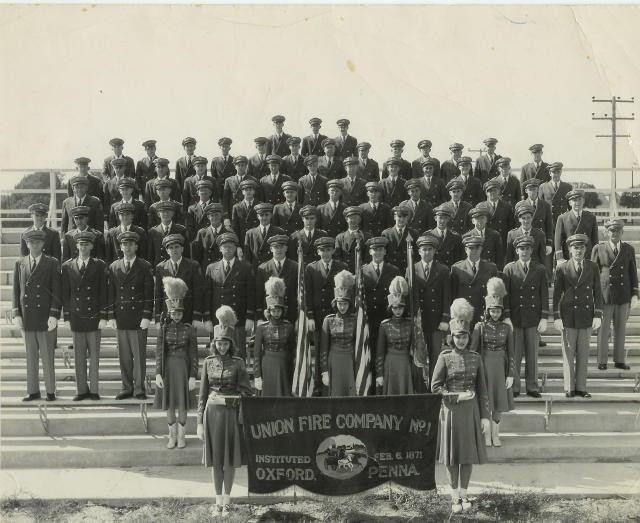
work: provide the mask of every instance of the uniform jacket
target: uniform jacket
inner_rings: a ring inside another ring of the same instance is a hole
[[[196,236],[198,231],[203,228],[208,227],[210,224],[208,217],[205,213],[203,205],[199,202],[194,203],[188,208],[185,221],[185,225],[190,239],[194,239]]]
[[[417,208],[414,208],[410,200],[406,200],[401,203],[415,210],[412,217],[408,224],[410,228],[415,230],[420,234],[436,226],[433,208],[427,201],[420,199]]]
[[[249,162],[247,174],[248,174],[258,180],[270,173],[266,160],[267,154],[264,154],[260,159],[260,154],[256,153],[249,158]]]
[[[352,206],[357,206],[367,201],[366,184],[367,183],[364,178],[358,176],[353,180],[347,180],[348,175],[340,180],[343,186],[342,197],[342,201],[347,207]],[[350,189],[347,189],[346,182],[351,181]]]
[[[375,346],[375,367],[377,376],[384,376],[385,359],[388,353],[397,354],[399,353],[406,356],[408,362],[410,358],[410,349],[412,345],[413,335],[413,322],[409,317],[393,318],[384,319],[380,324],[379,331]]]
[[[179,158],[176,162],[175,171],[175,178],[179,188],[182,189],[184,185],[184,181],[189,177],[195,175],[195,167],[188,158],[183,156]]]
[[[256,320],[260,320],[264,319],[264,312],[266,305],[265,282],[272,276],[283,279],[285,284],[285,303],[286,309],[284,317],[294,324],[298,315],[298,306],[297,302],[298,288],[298,263],[286,257],[282,263],[280,272],[278,272],[275,261],[272,258],[265,262],[260,264],[256,272]]]
[[[246,232],[244,240],[244,260],[252,265],[254,272],[260,264],[270,259],[272,255],[267,239],[273,236],[284,234],[284,230],[273,225],[269,225],[264,238],[261,231],[261,226],[254,227]]]
[[[444,240],[440,231],[437,227],[428,232],[441,239],[441,244],[435,255],[435,260],[449,268],[455,263],[465,258],[465,251],[462,242],[462,236],[454,231],[449,229],[447,229]]]
[[[470,175],[467,178],[466,183],[462,174],[456,178],[466,184],[465,185],[461,198],[461,199],[470,203],[475,207],[479,203],[485,199],[485,195],[482,184],[477,177]]]
[[[426,179],[423,175],[420,179],[422,192],[421,197],[430,203],[434,208],[445,202],[450,198],[444,182],[441,178],[434,176],[431,177],[428,188]]]
[[[183,301],[184,310],[182,322],[191,324],[195,321],[202,321],[203,314],[202,313],[204,294],[203,278],[199,263],[183,256],[179,264],[177,272],[174,274],[171,262],[167,260],[160,263],[155,267],[154,315],[156,322],[159,322],[162,314],[167,317],[166,295],[164,291],[163,277],[174,277],[179,278],[187,284],[188,290]]]
[[[546,238],[543,232],[533,226],[530,233],[534,240],[532,259],[537,262],[544,264],[546,257]],[[518,259],[514,243],[516,239],[525,235],[521,226],[508,232],[505,261],[508,263]]]
[[[199,201],[199,196],[196,187],[196,182],[203,180],[208,180],[212,182],[214,187],[211,198],[212,201],[220,201],[220,197],[218,190],[217,180],[207,175],[200,177],[195,174],[184,180],[181,199],[183,210],[185,213],[192,204]]]
[[[327,136],[318,133],[317,137],[314,135],[310,135],[303,137],[302,141],[301,150],[301,154],[305,157],[311,154],[315,155],[319,157],[323,155],[324,151],[322,145],[323,140],[327,139]]]
[[[221,224],[219,227],[219,232],[214,231],[211,226],[198,230],[196,234],[196,238],[191,242],[191,258],[199,263],[202,271],[204,273],[208,265],[223,258],[216,241],[217,237],[224,232],[233,232]]]
[[[225,180],[222,196],[223,214],[224,219],[231,219],[232,215],[232,209],[235,204],[241,202],[244,198],[243,194],[239,187],[241,181],[237,175],[233,175]],[[245,175],[242,181],[246,179],[251,179],[257,183],[258,181],[252,176]],[[258,197],[259,189],[256,189],[256,197]]]
[[[32,273],[29,256],[23,257],[17,260],[14,267],[13,284],[13,298],[12,311],[14,317],[21,317],[24,331],[48,331],[48,317],[59,318],[61,309],[61,279],[59,262],[56,258],[43,254]]]
[[[236,169],[233,162],[234,157],[230,155],[226,156],[226,160],[224,156],[217,156],[212,159],[210,167],[211,177],[217,181],[222,188],[226,179],[236,174]]]
[[[428,334],[436,331],[440,322],[448,322],[450,318],[450,308],[452,300],[451,293],[451,281],[450,272],[448,267],[434,260],[431,264],[428,279],[426,277],[422,261],[415,262],[413,267],[414,273],[412,294],[414,302],[414,312],[421,311],[423,331]],[[410,276],[408,267],[406,277]]]
[[[487,227],[484,230],[484,242],[481,255],[482,259],[492,262],[500,269],[504,266],[505,260],[505,248],[501,238],[497,231],[496,231]],[[481,233],[474,227],[462,236],[464,238],[471,235],[481,235]]]
[[[489,218],[486,226],[493,229],[499,233],[503,243],[503,245],[506,243],[507,235],[509,231],[517,227],[519,224],[515,217],[514,211],[512,206],[502,200],[498,200],[493,213]]]
[[[207,267],[205,275],[203,316],[204,321],[211,321],[217,325],[216,310],[222,305],[227,305],[233,308],[238,320],[237,327],[242,327],[247,319],[254,319],[256,307],[256,283],[255,274],[250,264],[236,258],[229,273],[225,276],[224,271],[223,260],[212,263]]]
[[[137,255],[128,273],[126,272],[124,259],[119,259],[110,264],[108,271],[109,277],[107,314],[108,319],[116,319],[118,330],[140,330],[139,326],[142,319],[152,320],[154,292],[154,283],[151,263]]]
[[[99,320],[107,320],[107,266],[103,260],[91,257],[87,263],[83,274],[79,269],[77,258],[71,259],[62,264],[62,302],[64,317],[64,321],[69,321],[71,330],[75,332],[90,332],[98,330]]]
[[[360,230],[355,234],[347,230],[338,234],[335,240],[335,246],[334,259],[341,261],[347,265],[349,271],[355,274],[355,264],[357,237],[360,237],[361,257],[364,263],[368,262],[370,257],[366,246],[366,242],[370,237],[369,233]]]
[[[110,162],[116,157],[114,155],[110,155],[104,159],[102,173],[104,179],[108,177],[113,178],[115,175],[115,171]],[[135,178],[135,169],[134,160],[130,157],[124,155],[120,158],[124,158],[126,162],[124,175],[128,177]]]
[[[504,267],[503,278],[507,292],[507,296],[504,300],[505,308],[515,328],[530,328],[538,326],[540,319],[545,318],[549,315],[549,303],[548,280],[545,266],[532,260],[529,263],[529,268],[526,274],[521,262],[517,260],[509,263]]]
[[[151,205],[147,210],[147,223],[145,231],[160,224],[161,223],[161,219],[158,213],[157,208],[160,199]],[[180,203],[174,200],[167,200],[170,201],[174,201],[176,210],[173,218],[173,222],[184,225],[185,218]]]
[[[405,187],[406,180],[399,175],[396,179],[395,184],[393,184],[390,177],[384,178],[379,184],[381,192],[381,200],[388,204],[392,208],[398,205],[408,197]]]
[[[188,377],[198,378],[198,361],[197,332],[189,323],[184,321],[178,323],[171,321],[161,326],[158,331],[155,354],[156,358],[155,373],[161,375],[165,380],[168,374],[165,369],[166,360],[169,355],[177,350],[183,351],[187,357],[187,361]],[[158,391],[154,400],[154,408],[162,408],[162,402],[163,396],[162,392]]]
[[[451,268],[452,299],[465,298],[474,308],[473,322],[479,321],[484,312],[485,308],[486,284],[491,277],[498,276],[498,270],[494,263],[482,259],[476,264],[477,269],[476,276],[473,275],[471,263],[467,258],[454,264]]]
[[[279,156],[282,158],[290,153],[290,149],[287,144],[287,140],[291,137],[291,135],[283,132],[280,137],[275,133],[268,137],[266,145],[266,154],[270,155],[274,154]]]
[[[90,208],[89,213],[88,226],[101,232],[104,232],[104,212],[101,201],[97,197],[85,195],[82,200],[82,205]],[[76,202],[77,200],[73,195],[63,201],[62,206],[61,233],[63,234],[76,227],[70,211],[77,206]]]
[[[398,175],[399,178],[403,178],[405,181],[412,178],[412,167],[411,163],[401,157],[401,164]],[[381,176],[383,180],[389,176],[386,160],[383,164]]]
[[[327,202],[329,198],[326,185],[328,181],[326,177],[319,174],[315,176],[315,181],[310,174],[308,174],[301,177],[299,181],[302,193],[302,197],[300,200],[303,205],[307,205],[318,206],[323,203]]]
[[[381,173],[380,172],[380,168],[378,162],[368,157],[365,163],[361,158],[359,166],[360,166],[360,176],[367,181],[379,181]]]
[[[122,230],[120,226],[118,226],[110,229],[106,232],[104,241],[105,245],[105,262],[109,265],[116,260],[123,257],[123,253],[121,249],[118,237]],[[134,225],[131,225],[128,230],[136,232],[139,236],[138,249],[137,253],[142,256],[145,256],[147,252],[147,232],[143,229]]]
[[[243,200],[233,205],[231,215],[231,224],[234,231],[238,237],[242,248],[244,245],[245,232],[259,225],[259,220],[255,209],[255,205],[260,202],[254,199],[250,208],[244,199]]]
[[[583,268],[579,277],[572,259],[557,266],[555,272],[555,280],[553,294],[553,303],[554,319],[562,319],[564,328],[591,329],[593,317],[601,317],[603,302],[600,279],[600,275],[597,264],[585,258],[583,262]]]
[[[283,352],[288,356],[290,362],[295,358],[296,344],[296,332],[294,328],[294,323],[284,319],[272,322],[268,321],[257,325],[256,329],[254,347],[255,360],[254,367],[254,373],[255,377],[262,377],[262,361],[265,353],[270,351]]]
[[[287,253],[288,257],[294,261],[298,261],[298,256],[297,251],[299,242],[301,242],[303,251],[303,262],[305,266],[319,259],[319,255],[317,253],[317,248],[313,245],[316,239],[327,236],[327,231],[315,227],[311,236],[311,240],[309,240],[306,230],[301,229],[290,234],[290,240]]]
[[[334,139],[336,144],[336,155],[342,158],[346,158],[354,156],[357,156],[357,138],[354,137],[348,134],[343,140],[342,134]]]
[[[343,316],[336,314],[330,314],[324,319],[320,336],[320,364],[321,372],[329,372],[329,353],[333,350],[342,350],[340,351],[352,350],[355,345],[356,335],[357,331],[356,326],[356,317],[354,313],[349,312]]]
[[[391,227],[394,223],[391,211],[391,207],[387,204],[383,202],[377,203],[375,211],[369,201],[358,205],[363,210],[362,219],[362,229],[367,232],[373,237],[380,236],[383,230]]]
[[[296,231],[303,227],[303,221],[300,215],[300,204],[296,201],[292,210],[286,202],[278,204],[274,206],[273,218],[272,221],[273,225],[281,228],[288,237]]]
[[[61,251],[61,243],[60,236],[57,230],[49,228],[46,225],[41,228],[45,235],[45,241],[42,253],[53,257],[60,261],[62,252]],[[25,256],[29,255],[29,250],[24,239],[21,238],[21,255]],[[35,230],[35,226],[31,226],[24,231],[25,232]]]
[[[120,179],[114,176],[106,182],[103,187],[104,192],[103,209],[105,213],[105,219],[109,219],[109,211],[112,207],[113,204],[122,200],[122,196],[118,188],[118,183]],[[139,194],[137,186],[132,193],[132,200],[137,200]]]
[[[153,160],[147,156],[137,162],[136,167],[135,174],[135,178],[137,186],[141,189],[145,188],[148,181],[153,179],[157,176],[156,169],[154,162],[155,156]]]
[[[292,180],[297,181],[308,172],[303,162],[304,158],[301,154],[298,154],[297,158],[294,158],[290,153],[282,158],[281,168],[281,172],[289,176]]]
[[[76,242],[76,237],[78,233],[78,229],[73,229],[66,233],[62,241],[62,263],[78,256],[78,252]],[[105,258],[105,243],[103,234],[99,231],[88,226],[88,230],[96,236],[91,253],[91,256],[96,258],[103,259]]]
[[[87,176],[88,187],[87,192],[87,196],[94,196],[99,199],[102,204],[104,197],[104,192],[103,187],[104,183],[102,179],[90,173]],[[74,196],[72,187],[68,182],[67,187],[67,193],[69,197]]]
[[[334,280],[335,275],[341,271],[346,269],[346,265],[340,261],[332,260],[328,275],[324,271],[324,263],[320,260],[308,264],[304,269],[305,292],[305,309],[308,318],[316,320],[316,331],[320,327],[322,322],[326,316],[332,312],[332,301],[334,298],[334,289],[335,285]]]
[[[148,209],[152,204],[160,200],[160,198],[155,189],[154,184],[158,177],[148,180],[144,186],[144,202]],[[176,201],[181,203],[182,199],[182,193],[181,188],[179,188],[176,180],[172,178],[166,178],[172,183],[171,191],[169,197],[170,200]]]
[[[318,173],[324,176],[327,180],[340,179],[347,175],[343,165],[342,158],[336,155],[331,160],[331,165],[329,165],[329,158],[323,155],[318,158]]]
[[[569,259],[570,257],[568,248],[566,244],[567,238],[577,233],[585,233],[591,242],[587,246],[586,258],[590,258],[593,246],[597,245],[599,240],[596,216],[590,212],[583,209],[581,213],[580,221],[572,210],[567,211],[560,216],[556,223],[554,238],[555,255],[557,259]]]
[[[457,211],[450,221],[448,227],[452,230],[456,232],[461,235],[465,233],[473,226],[469,214],[472,206],[469,202],[460,201]]]
[[[551,208],[547,202],[539,198],[535,201],[535,210],[532,223],[532,226],[542,231],[545,235],[546,245],[553,246],[553,236],[554,232]]]
[[[471,342],[469,350],[477,353],[484,357],[491,351],[501,350],[504,351],[504,364],[503,366],[505,377],[515,377],[514,352],[514,336],[513,329],[508,324],[501,320],[496,322],[491,319],[487,319],[476,324],[471,335]]]
[[[346,207],[342,202],[339,202],[334,212],[332,211],[330,202],[328,202],[318,206],[319,217],[318,224],[322,229],[326,231],[328,235],[335,238],[340,233],[347,229],[347,224],[343,212]]]
[[[377,330],[380,322],[389,316],[387,299],[389,292],[389,286],[394,277],[402,275],[399,268],[385,261],[382,265],[379,277],[375,270],[375,265],[373,262],[362,265],[362,273],[364,288],[365,305],[370,326],[373,330]]]
[[[169,259],[169,255],[165,247],[163,246],[162,241],[165,235],[163,231],[161,223],[160,225],[150,228],[147,234],[148,239],[147,246],[147,259],[151,264],[153,268],[159,263],[165,260]],[[183,253],[183,256],[188,257],[190,256],[190,246],[186,229],[184,226],[172,222],[168,232],[166,235],[173,234],[181,234],[185,241]]]
[[[632,296],[640,296],[638,289],[638,281],[636,260],[634,248],[628,243],[620,242],[617,257],[614,253],[609,241],[602,241],[592,249],[591,260],[597,264],[599,270],[604,303],[608,304],[619,305],[630,303]]]
[[[413,253],[413,259],[416,259],[417,252],[415,243],[419,235],[418,231],[405,227],[402,236],[399,235],[395,225],[383,231],[382,236],[388,239],[386,261],[396,266],[403,273],[407,267],[407,237],[410,236]]]
[[[412,170],[412,178],[422,178],[424,175],[422,164],[424,157],[420,156],[414,160],[411,164]],[[435,161],[433,177],[436,178],[440,178],[440,162],[437,158],[429,157]]]
[[[539,193],[539,197],[547,202],[551,207],[553,223],[555,223],[559,216],[570,209],[569,203],[566,198],[567,193],[572,190],[572,185],[562,181],[558,182],[558,190],[556,191],[554,187],[554,182],[550,181],[540,185]]]
[[[522,167],[521,172],[520,179],[521,183],[529,179],[535,178],[539,179],[542,183],[549,181],[551,178],[548,168],[549,164],[545,162],[540,162],[540,166],[536,169],[535,162],[531,162],[526,164]]]
[[[505,183],[503,175],[493,178],[499,180],[502,186],[501,193],[501,200],[513,207],[516,203],[522,199],[521,188],[519,180],[514,175],[509,175]]]
[[[130,201],[134,206],[134,211],[133,224],[140,227],[145,230],[148,228],[148,213],[145,204],[141,201],[135,198]],[[109,211],[108,220],[108,227],[111,228],[117,226],[119,222],[116,211],[116,207],[120,200],[112,204]]]
[[[488,154],[481,154],[476,160],[474,172],[475,177],[480,181],[482,186],[486,181],[499,175],[498,168],[496,164],[497,160],[501,158],[501,155],[495,154],[494,155],[493,163]]]
[[[456,163],[452,160],[446,160],[442,162],[440,170],[440,176],[446,185],[450,180],[451,180],[459,176],[461,172]]]
[[[287,175],[280,172],[274,184],[272,175],[270,174],[263,176],[260,180],[262,198],[264,202],[273,204],[274,205],[285,201],[285,197],[282,190],[282,184],[292,179]]]

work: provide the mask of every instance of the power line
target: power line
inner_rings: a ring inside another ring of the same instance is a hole
[[[616,139],[630,136],[629,134],[619,135],[616,131],[616,122],[619,120],[635,120],[635,113],[632,113],[631,117],[626,117],[618,116],[616,112],[616,107],[618,103],[634,103],[634,96],[629,99],[622,99],[618,96],[614,96],[610,99],[597,99],[592,96],[592,102],[597,103],[611,103],[611,115],[605,112],[604,116],[595,116],[595,113],[592,113],[592,120],[607,120],[611,121],[611,134],[603,135],[596,135],[596,137],[604,137],[611,138],[612,146],[612,168],[616,168]]]

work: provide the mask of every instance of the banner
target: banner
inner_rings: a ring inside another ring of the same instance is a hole
[[[401,396],[376,396],[345,398],[276,398],[255,397],[242,399],[243,419],[248,458],[249,492],[254,493],[270,493],[295,485],[312,492],[325,495],[342,495],[360,492],[391,481],[404,486],[420,490],[435,489],[434,473],[440,403],[440,395],[424,394]]]

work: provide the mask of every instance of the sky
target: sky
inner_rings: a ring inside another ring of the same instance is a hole
[[[417,142],[425,137],[434,141],[433,155],[443,160],[449,156],[448,145],[456,141],[477,150],[487,136],[498,138],[497,151],[519,166],[529,160],[529,144],[544,143],[546,161],[563,161],[566,167],[610,167],[611,141],[594,135],[610,133],[610,121],[592,121],[591,113],[610,114],[610,104],[594,104],[590,98],[640,97],[640,6],[179,6],[4,6],[0,7],[0,109],[0,168],[72,168],[75,156],[89,156],[96,170],[110,151],[108,140],[115,136],[125,139],[125,153],[138,160],[145,154],[140,144],[147,139],[158,139],[158,154],[175,162],[185,135],[198,138],[198,153],[210,158],[218,154],[217,139],[224,135],[233,138],[232,154],[252,154],[254,137],[273,133],[271,118],[276,113],[286,115],[285,131],[301,137],[309,133],[308,121],[313,115],[323,119],[322,133],[337,136],[337,118],[351,119],[351,134],[372,144],[371,157],[383,161],[389,154],[389,142],[397,137],[406,141],[405,158],[418,157]],[[618,167],[631,167],[640,156],[640,118],[619,124],[618,133],[632,135],[618,140]],[[630,116],[639,102],[619,105],[619,114]]]

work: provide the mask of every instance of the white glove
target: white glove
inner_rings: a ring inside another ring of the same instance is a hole
[[[636,308],[638,305],[638,301],[639,301],[637,296],[632,296],[630,306],[632,308]]]
[[[198,439],[203,440],[204,438],[204,433],[203,424],[199,423],[198,425],[197,423],[197,435]]]
[[[158,388],[163,388],[164,384],[162,376],[159,374],[158,373],[155,377],[155,383]]]
[[[557,266],[563,264],[567,262],[567,260],[565,259],[558,259],[557,258],[556,263]]]
[[[108,327],[112,329],[117,330],[117,322],[115,319],[111,319],[106,323],[108,323]]]
[[[558,320],[554,320],[554,327],[558,330],[562,331],[563,329],[563,321],[560,319],[556,319]]]
[[[245,323],[245,330],[248,335],[251,335],[253,331],[254,327],[254,320],[248,319],[247,319]]]
[[[475,392],[473,391],[466,391],[458,394],[457,399],[458,397],[458,401],[466,401],[474,398],[475,396]]]
[[[21,316],[15,316],[12,321],[13,325],[21,329],[23,328],[23,320]]]
[[[553,249],[552,248],[551,246],[546,246],[545,249],[545,253],[546,255],[550,255],[551,254]]]
[[[225,219],[224,219],[223,223],[225,227],[226,228],[230,230],[231,230],[232,226],[231,224],[231,220],[227,218]]]
[[[196,329],[205,327],[201,321],[195,320],[192,322],[192,326]]]
[[[315,320],[311,319],[308,319],[307,324],[309,333],[310,332],[314,332],[315,330]]]
[[[450,323],[442,321],[444,322],[440,322],[437,329],[443,332],[448,332],[449,328],[449,324]]]
[[[207,321],[205,322],[204,323],[204,328],[208,331],[206,332],[212,333],[213,331],[213,326],[212,321]]]
[[[325,372],[322,373],[322,382],[324,386],[329,386],[329,373],[325,371]]]
[[[52,331],[57,328],[58,322],[57,318],[53,317],[49,317],[47,322],[48,330],[48,331]]]
[[[490,434],[491,430],[491,427],[490,420],[482,417],[481,422],[482,432],[485,434]]]
[[[150,320],[148,319],[142,319],[140,323],[140,328],[143,330],[145,330],[149,328],[150,324]]]
[[[547,319],[543,318],[539,321],[539,322],[537,330],[539,333],[543,333],[547,331],[548,325]]]
[[[188,383],[188,385],[189,391],[193,391],[195,389],[196,385],[196,381],[195,377],[190,377]]]
[[[99,322],[98,329],[101,330],[106,329],[108,325],[108,324],[107,320],[106,320],[102,319],[104,320],[99,320]]]
[[[512,387],[514,379],[513,377],[507,377],[505,381],[505,385],[506,389],[508,389]]]
[[[384,382],[384,378],[382,377],[377,377],[376,380],[376,384],[378,387],[382,387]]]
[[[256,390],[262,391],[263,386],[262,379],[261,377],[256,377],[254,380],[254,386]]]
[[[507,324],[513,331],[513,326],[512,322],[510,318],[505,318],[503,321],[503,323]]]
[[[594,317],[592,321],[592,330],[596,330],[600,328],[602,322],[601,319],[602,318]]]

